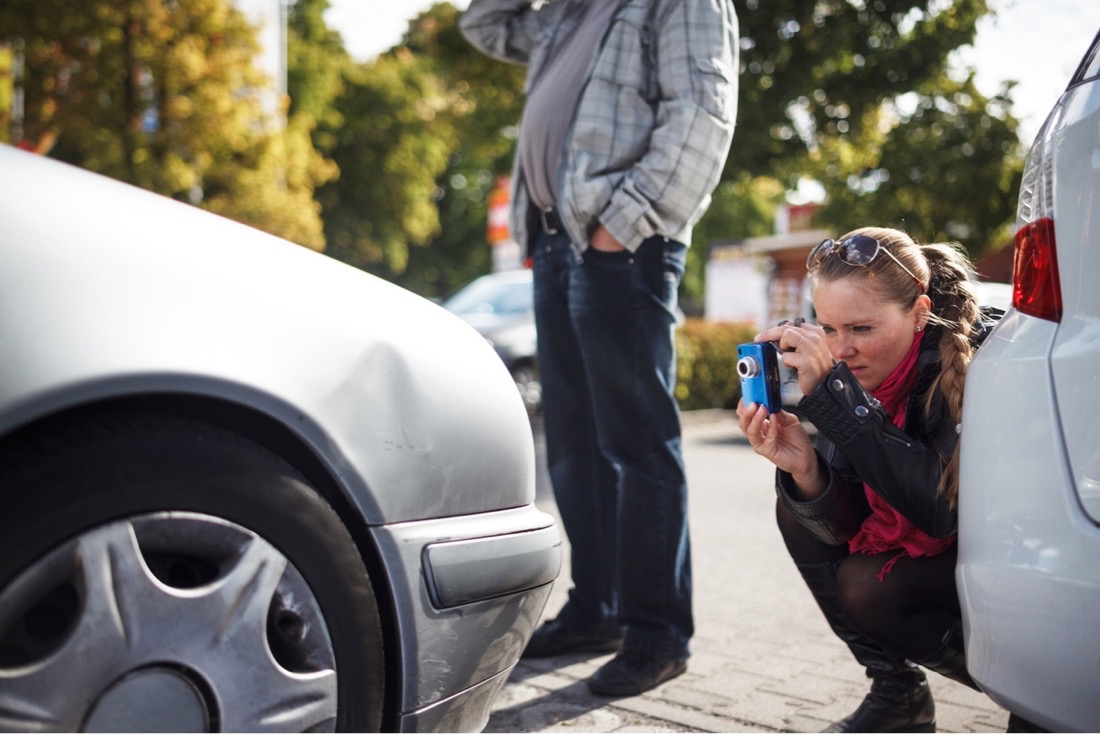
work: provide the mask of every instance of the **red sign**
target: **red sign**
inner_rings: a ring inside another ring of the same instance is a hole
[[[510,239],[509,219],[510,211],[510,179],[506,176],[501,176],[496,179],[494,187],[488,197],[488,216],[487,239],[492,246]]]

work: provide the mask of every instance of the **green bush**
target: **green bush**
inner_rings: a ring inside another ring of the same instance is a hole
[[[741,393],[736,369],[738,344],[751,341],[757,330],[750,325],[743,323],[719,323],[696,319],[689,319],[677,330],[676,341],[678,356],[676,396],[681,410],[718,409],[732,409],[736,407]]]

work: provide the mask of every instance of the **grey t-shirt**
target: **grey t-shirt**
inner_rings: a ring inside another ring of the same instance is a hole
[[[557,205],[558,179],[565,135],[572,120],[589,68],[621,0],[589,0],[582,19],[566,37],[557,40],[557,46],[529,94],[522,118],[518,152],[525,182],[532,204],[541,209]]]

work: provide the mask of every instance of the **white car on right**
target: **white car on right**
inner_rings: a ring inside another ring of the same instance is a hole
[[[968,373],[961,434],[961,484],[959,496],[959,563],[957,572],[970,673],[991,698],[1013,713],[1051,731],[1100,732],[1100,38],[1099,34],[1034,141],[1023,174],[1017,219],[1012,305],[973,360]]]

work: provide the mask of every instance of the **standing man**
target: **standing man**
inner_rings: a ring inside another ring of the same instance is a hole
[[[705,211],[722,170],[734,131],[738,86],[738,26],[730,0],[473,0],[459,22],[470,43],[496,59],[528,65],[526,98],[512,183],[512,229],[533,260],[536,319],[548,464],[557,503],[571,547],[572,591],[559,615],[536,630],[523,657],[536,658],[575,652],[619,652],[587,682],[592,693],[633,696],[685,672],[693,626],[687,495],[677,403],[674,336],[677,295],[693,226]]]

